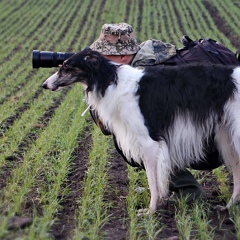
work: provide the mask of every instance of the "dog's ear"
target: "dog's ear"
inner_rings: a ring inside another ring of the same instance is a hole
[[[99,56],[91,54],[87,55],[86,55],[84,59],[84,61],[85,61],[89,64],[95,67],[99,65],[99,60],[100,62]]]

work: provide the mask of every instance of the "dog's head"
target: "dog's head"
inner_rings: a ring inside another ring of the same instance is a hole
[[[75,54],[66,60],[57,72],[47,79],[43,84],[43,88],[52,90],[53,91],[59,90],[61,88],[72,84],[76,82],[80,82],[83,86],[84,90],[88,92],[93,90],[95,87],[103,96],[106,89],[110,84],[116,80],[116,65],[108,60],[102,55],[96,51],[92,51],[89,47],[88,49],[82,51]]]

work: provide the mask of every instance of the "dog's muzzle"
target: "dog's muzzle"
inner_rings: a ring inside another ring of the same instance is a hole
[[[53,91],[57,90],[59,87],[56,83],[58,78],[58,72],[56,72],[56,73],[49,77],[42,85],[43,88],[46,89],[51,89]]]

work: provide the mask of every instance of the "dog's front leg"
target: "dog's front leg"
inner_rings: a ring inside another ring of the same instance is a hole
[[[156,141],[152,147],[147,149],[147,151],[146,158],[144,164],[145,167],[148,180],[149,187],[151,195],[150,205],[148,210],[144,209],[145,210],[140,210],[140,214],[141,213],[153,214],[156,210],[158,201],[159,199],[162,203],[164,199],[168,194],[169,178],[171,170],[171,164],[170,160],[168,147],[164,141],[163,141],[156,145]]]
[[[149,208],[141,209],[138,210],[138,216],[141,216],[145,214],[152,214],[156,211],[158,199],[158,193],[157,180],[157,176],[156,172],[157,168],[156,160],[154,159],[155,160],[151,159],[153,160],[147,161],[145,164],[144,163],[147,176],[150,193],[151,196]]]
[[[158,199],[158,194],[157,177],[157,164],[156,159],[152,159],[151,161],[150,159],[150,164],[148,160],[148,163],[146,165],[146,171],[149,187],[151,196],[149,209],[147,210],[147,214],[152,214],[156,211]]]

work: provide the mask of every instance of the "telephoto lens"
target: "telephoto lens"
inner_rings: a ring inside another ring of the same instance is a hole
[[[60,65],[67,59],[71,56],[75,54],[76,53],[66,52],[57,52],[45,51],[33,50],[32,55],[32,67],[35,68],[48,68],[57,67]]]

